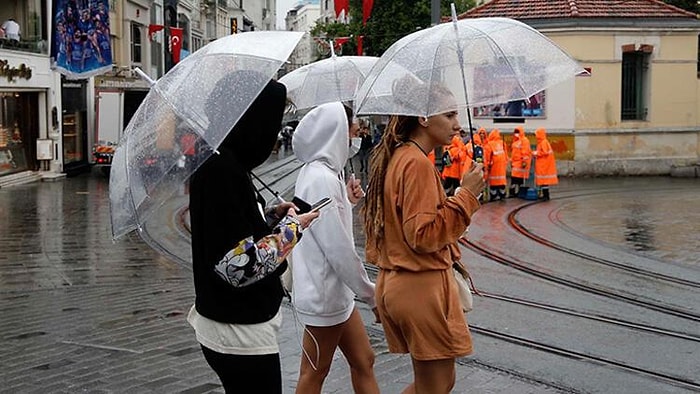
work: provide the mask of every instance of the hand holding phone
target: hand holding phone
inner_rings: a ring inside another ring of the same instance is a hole
[[[298,207],[297,214],[302,214],[311,212],[315,212],[319,210],[328,204],[333,200],[327,197],[322,199],[318,201],[312,205],[297,197],[293,197],[295,198],[291,201]]]
[[[309,212],[315,212],[319,211],[319,210],[332,202],[331,198],[326,197],[322,199],[313,204]]]

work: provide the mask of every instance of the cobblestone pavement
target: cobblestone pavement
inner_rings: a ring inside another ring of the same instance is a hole
[[[135,233],[115,243],[111,240],[107,179],[94,173],[54,182],[46,182],[0,189],[0,337],[3,341],[0,356],[0,393],[194,393],[223,392],[216,377],[204,361],[191,329],[185,320],[186,313],[193,301],[192,275],[189,266],[163,256],[152,249]],[[455,393],[543,393],[578,392],[582,390],[548,379],[532,379],[536,375],[501,369],[476,356],[458,361]],[[375,370],[383,393],[398,393],[412,378],[410,359],[387,352],[380,325],[367,324],[371,340],[377,355]],[[300,357],[300,328],[295,322],[290,304],[283,304],[284,323],[280,338],[285,393],[293,393]],[[590,238],[602,233],[622,247],[630,245],[623,231],[615,230],[615,217],[605,216],[608,227],[576,206],[568,208],[567,226],[585,223]],[[324,387],[324,393],[352,393],[347,365],[337,353],[336,360]],[[667,248],[688,265],[697,264],[698,243],[697,235],[683,249]],[[696,185],[684,195],[698,212]],[[553,198],[577,185],[566,182],[553,192]],[[665,240],[657,240],[655,251],[666,258]],[[667,212],[679,223],[685,223],[683,210]],[[364,305],[359,305],[365,321],[371,322],[370,313]],[[653,214],[645,219],[651,223],[659,218]],[[167,231],[171,223],[163,223],[163,231]]]

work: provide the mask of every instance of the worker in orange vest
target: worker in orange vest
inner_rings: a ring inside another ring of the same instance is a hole
[[[461,182],[462,168],[465,159],[464,144],[459,136],[457,135],[452,138],[451,144],[443,149],[443,162],[444,166],[442,174],[444,180],[443,185],[448,196],[452,195]]]
[[[472,147],[473,154],[474,156],[473,160],[478,163],[483,163],[483,170],[485,185],[483,196],[483,202],[489,202],[488,172],[489,173],[488,163],[484,159],[490,150],[488,143],[488,139],[486,129],[483,127],[479,127],[476,135],[474,135],[474,141],[475,143]],[[479,152],[477,152],[478,148],[480,148]]]
[[[550,199],[550,186],[558,184],[557,172],[554,154],[552,147],[546,136],[546,130],[543,128],[538,128],[535,133],[537,142],[536,150],[533,153],[536,159],[535,164],[535,184],[541,189],[542,195],[541,194],[542,199],[546,201]]]
[[[484,162],[488,164],[489,201],[501,200],[505,200],[505,193],[507,182],[506,173],[507,171],[508,157],[503,139],[501,137],[499,129],[494,129],[489,133],[487,145],[489,149],[485,149]]]
[[[529,178],[529,173],[531,166],[531,149],[529,140],[526,136],[522,126],[515,126],[513,133],[513,140],[511,144],[511,180],[509,192],[509,197],[517,197],[524,182],[524,181]]]

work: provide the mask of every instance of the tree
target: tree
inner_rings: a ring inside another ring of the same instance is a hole
[[[332,39],[338,37],[353,37],[350,41],[342,47],[341,54],[355,54],[357,49],[357,36],[364,36],[363,45],[366,55],[379,56],[391,45],[403,36],[427,27],[431,26],[431,0],[375,0],[372,12],[366,26],[362,26],[362,0],[350,0],[350,24],[343,24],[335,22],[316,25],[311,32],[311,36]],[[441,0],[441,13],[443,17],[449,17],[451,13],[450,8],[450,3],[454,2],[458,14],[466,11],[475,5],[475,0]]]
[[[700,6],[698,5],[698,1],[694,0],[664,0],[665,3],[672,5],[697,14],[700,13]]]

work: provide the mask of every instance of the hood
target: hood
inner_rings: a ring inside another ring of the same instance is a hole
[[[477,133],[480,137],[482,141],[482,142],[486,140],[487,136],[487,133],[485,128],[484,127],[480,127],[477,132]]]
[[[500,130],[498,129],[494,129],[489,133],[488,137],[488,141],[496,141],[501,139],[500,132]]]
[[[349,156],[349,133],[347,116],[342,104],[337,102],[320,105],[312,110],[302,118],[293,135],[292,142],[293,151],[299,160],[307,164],[316,161],[323,162],[336,172],[341,172]]]
[[[546,139],[546,132],[544,128],[537,128],[535,132],[536,138],[538,142]]]
[[[517,126],[514,128],[514,132],[513,136],[514,140],[517,140],[523,137],[524,135],[524,130],[522,126]]]
[[[476,135],[473,135],[474,143],[476,145],[482,145],[483,142],[481,138],[478,134],[474,134]]]
[[[252,103],[221,144],[220,147],[231,150],[240,164],[248,171],[253,169],[263,163],[270,155],[276,142],[286,104],[286,87],[282,84],[275,81],[270,81]],[[237,83],[224,78],[219,84],[229,83]]]

